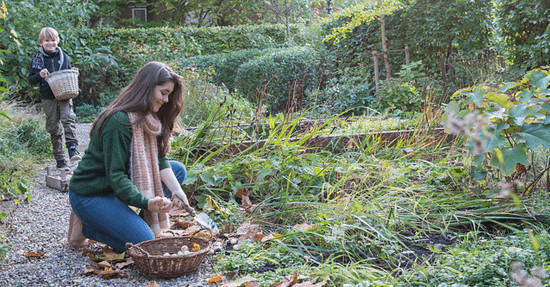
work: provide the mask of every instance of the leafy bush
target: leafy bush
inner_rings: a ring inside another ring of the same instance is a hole
[[[50,136],[44,128],[44,123],[36,119],[32,118],[22,124],[12,131],[6,132],[13,135],[12,139],[14,143],[18,144],[22,148],[27,148],[30,152],[44,155],[51,152],[51,147]]]
[[[375,92],[373,84],[368,80],[371,78],[369,73],[361,72],[357,72],[356,69],[346,68],[342,70],[335,71],[336,76],[327,81],[323,90],[313,90],[308,96],[308,105],[312,112],[322,117],[329,115],[339,114],[348,111],[349,113],[360,114],[365,112],[375,103]]]
[[[82,104],[84,105],[77,106],[73,109],[75,109],[75,113],[77,116],[77,120],[83,122],[93,122],[97,116],[101,113],[102,109],[102,108],[94,106],[95,105],[86,104]]]
[[[284,111],[287,106],[300,107],[305,99],[305,91],[309,89],[315,89],[319,87],[321,79],[319,74],[320,62],[320,56],[314,49],[307,47],[294,47],[286,49],[280,50],[260,56],[241,65],[237,72],[236,83],[236,88],[252,102],[258,104],[265,104],[270,112],[275,112]]]
[[[254,115],[256,108],[248,101],[238,94],[234,93],[230,93],[216,86],[208,81],[208,76],[188,68],[176,68],[176,72],[183,76],[185,89],[184,100],[184,105],[181,114],[182,124],[187,127],[195,127],[206,121],[215,114],[224,114],[225,118],[222,120],[227,123],[232,121],[239,122],[248,122]]]
[[[265,53],[258,49],[246,49],[244,50],[236,51],[232,52],[192,57],[184,60],[182,66],[186,66],[195,67],[204,71],[209,72],[210,68],[213,72],[211,82],[221,86],[222,84],[231,92],[235,91],[235,83],[236,73],[235,73],[242,64],[250,60],[263,53]]]
[[[527,70],[550,64],[550,59],[548,56],[550,49],[550,8],[550,1],[546,0],[502,0],[496,11],[501,34],[506,52],[510,54],[510,59],[520,68]]]
[[[422,96],[417,86],[416,80],[425,77],[422,61],[417,61],[407,65],[402,65],[402,67],[398,74],[400,78],[393,78],[389,81],[382,84],[377,94],[376,101],[376,108],[380,111],[386,113],[391,113],[395,115],[405,112],[419,112],[422,106]]]
[[[548,115],[550,111],[550,104],[546,102],[550,93],[548,89],[550,74],[549,69],[537,69],[526,74],[520,81],[502,84],[498,87],[476,86],[458,91],[453,95],[455,100],[447,106],[446,111],[447,129],[452,133],[468,136],[468,145],[480,169],[497,169],[509,181],[517,178],[529,168],[533,170],[534,175],[540,172],[530,154],[540,147],[546,149],[550,148],[550,119]],[[544,160],[541,174],[536,176],[535,183],[548,169]]]

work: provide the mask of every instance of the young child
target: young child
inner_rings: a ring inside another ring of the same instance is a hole
[[[63,144],[63,133],[65,136],[65,141],[71,161],[77,161],[82,158],[77,148],[78,141],[75,134],[76,130],[76,125],[72,99],[57,101],[49,85],[45,79],[49,73],[66,69],[71,69],[71,58],[57,46],[60,40],[58,32],[54,29],[50,27],[44,27],[39,34],[39,42],[41,47],[32,60],[30,66],[28,80],[30,84],[39,84],[42,101],[43,109],[46,116],[46,130],[50,133],[53,150],[53,154],[56,161],[58,169],[68,169],[68,165],[65,159]]]

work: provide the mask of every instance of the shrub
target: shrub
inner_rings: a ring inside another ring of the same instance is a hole
[[[243,50],[225,53],[192,57],[184,60],[182,66],[195,67],[201,70],[206,71],[212,70],[212,78],[210,81],[218,85],[223,85],[231,92],[235,92],[235,83],[236,73],[235,73],[242,64],[262,54],[262,51],[258,49],[247,49]]]
[[[255,108],[251,103],[236,93],[230,93],[209,82],[206,75],[193,70],[189,68],[176,68],[176,72],[182,75],[185,87],[184,104],[181,114],[182,124],[186,127],[190,126],[195,127],[206,121],[212,114],[225,114],[230,116],[222,121],[227,122],[233,121],[242,122],[248,121],[254,116]],[[228,113],[227,109],[232,109]]]
[[[328,80],[326,86],[323,90],[313,91],[308,97],[308,106],[316,113],[323,116],[337,114],[345,112],[356,114],[361,114],[365,112],[375,103],[375,92],[374,87],[368,79],[371,78],[369,73],[364,71],[358,71],[357,69],[345,68],[345,69],[337,71],[335,76]]]
[[[300,107],[304,100],[305,91],[309,89],[315,89],[319,87],[321,79],[319,74],[320,60],[320,56],[314,49],[307,47],[291,47],[293,48],[284,49],[265,54],[249,61],[241,65],[237,72],[236,81],[236,88],[252,102],[259,104],[265,104],[270,112],[274,113],[285,110],[289,105],[293,107]]]
[[[8,132],[8,134],[13,134],[14,142],[27,149],[31,152],[41,154],[43,155],[51,152],[51,147],[50,136],[43,127],[45,125],[40,121],[31,117],[29,120],[23,123],[11,132]]]

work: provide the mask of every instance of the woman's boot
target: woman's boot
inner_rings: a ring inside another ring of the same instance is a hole
[[[82,233],[82,229],[83,227],[82,222],[78,216],[72,211],[71,211],[69,227],[68,235],[67,239],[68,245],[71,248],[78,249],[82,249],[88,245],[88,240]]]

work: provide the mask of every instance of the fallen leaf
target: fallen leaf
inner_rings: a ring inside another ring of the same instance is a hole
[[[85,268],[83,273],[86,277],[87,276],[94,274],[99,274],[100,271],[101,273],[101,269],[97,268]]]
[[[251,230],[258,229],[260,229],[259,225],[255,224],[252,224],[248,221],[244,223],[239,227],[238,227],[236,231],[236,235],[241,236],[247,233]]]
[[[249,276],[245,276],[234,281],[228,282],[221,285],[220,287],[238,287],[244,284],[248,284],[248,283],[253,281],[257,281],[257,279],[253,277]]]
[[[236,195],[241,198],[241,206],[245,208],[248,208],[254,205],[252,203],[250,199],[251,198],[249,198],[253,191],[252,189],[237,189],[237,191]]]
[[[24,256],[27,258],[40,258],[44,257],[45,253],[38,253],[32,252],[29,252],[24,254]]]
[[[149,285],[147,284],[145,284],[145,287],[160,287],[160,285],[155,281]]]
[[[121,269],[134,263],[133,259],[131,258],[130,258],[126,259],[126,260],[122,262],[116,263],[114,267],[118,269]]]
[[[213,276],[206,281],[209,283],[213,283],[225,280],[225,278],[219,275],[215,275]]]
[[[100,254],[104,252],[102,251],[96,251],[90,250],[86,248],[84,248],[82,252],[82,256],[91,255],[95,256]]]
[[[224,233],[228,233],[229,232],[231,228],[231,224],[229,223],[228,222],[222,230],[220,230],[220,234]]]
[[[270,234],[266,236],[261,239],[261,242],[264,243],[270,240],[278,237],[282,235],[278,234],[274,233],[276,234]]]
[[[260,286],[257,282],[253,281],[251,282],[247,282],[245,285],[245,287],[258,287]]]
[[[245,189],[239,188],[238,187],[236,194],[237,197],[241,198],[243,196]]]
[[[99,272],[99,276],[100,274],[104,279],[121,278],[127,278],[129,275],[118,270],[106,270],[108,271],[103,271]]]
[[[185,230],[184,232],[189,235],[192,235],[197,232],[201,230],[202,228],[198,225],[193,225],[186,229]]]
[[[106,260],[96,263],[97,266],[101,268],[113,267],[112,266],[108,261],[107,261]]]
[[[182,218],[178,218],[174,220],[172,220],[172,228],[177,229],[186,229],[193,225],[191,222],[186,220]]]
[[[283,281],[282,283],[274,284],[275,286],[280,287],[287,287],[292,286],[297,283],[297,271],[295,271],[293,276],[291,277],[283,277]]]
[[[191,251],[190,249],[190,252],[196,252],[200,251],[200,245],[196,244],[198,243],[193,243],[193,247]]]

